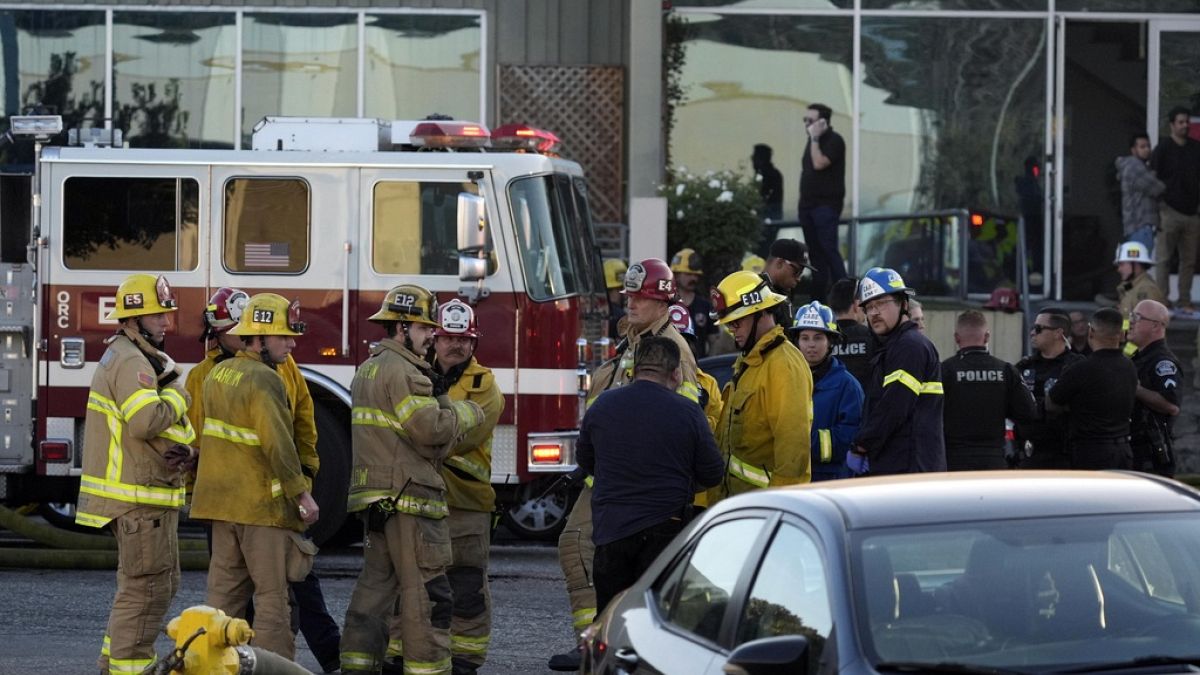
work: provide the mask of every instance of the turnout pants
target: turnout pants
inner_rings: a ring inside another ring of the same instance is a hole
[[[590,625],[596,616],[596,592],[593,582],[593,569],[594,547],[592,540],[592,513],[591,504],[592,488],[586,485],[575,502],[558,542],[558,549],[560,565],[566,579],[574,630],[578,632]]]
[[[453,598],[450,643],[454,673],[473,673],[484,663],[490,638],[491,616],[491,599],[487,576],[491,527],[491,513],[450,508],[449,525],[453,561],[447,572]]]
[[[245,618],[248,604],[253,597],[255,614],[252,626],[255,634],[252,644],[293,660],[295,653],[294,635],[291,624],[288,574],[289,558],[299,554],[294,545],[291,531],[283,528],[214,521],[212,525],[212,552],[208,576],[208,604],[234,617]]]
[[[112,675],[139,674],[156,660],[154,644],[170,604],[179,586],[180,570],[177,531],[179,514],[176,510],[140,506],[111,521],[109,525],[115,535],[118,551],[117,586],[98,665],[101,670]]]
[[[368,531],[364,539],[364,562],[347,610],[341,644],[341,664],[343,672],[381,672],[388,645],[389,619],[398,611],[400,618],[400,638],[392,643],[403,656],[405,673],[435,675],[451,672],[450,629],[452,614],[451,587],[445,570],[452,560],[449,527],[445,519],[431,519],[399,512],[388,517],[381,531]]]

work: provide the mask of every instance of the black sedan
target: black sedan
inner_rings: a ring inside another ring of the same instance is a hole
[[[583,635],[584,672],[695,674],[934,672],[946,673],[1193,672],[1186,664],[1200,665],[1200,493],[1172,481],[1129,472],[997,472],[855,479],[749,493],[719,502],[681,534],[632,588],[616,599]]]

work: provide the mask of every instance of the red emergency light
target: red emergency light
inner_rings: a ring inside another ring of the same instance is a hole
[[[481,148],[489,146],[491,134],[487,127],[477,123],[445,120],[424,121],[416,125],[410,134],[410,143],[414,146],[433,149],[452,148]]]
[[[562,141],[552,132],[522,124],[513,123],[504,125],[492,131],[491,136],[492,147],[500,149],[549,154],[556,154]]]
[[[984,222],[984,218],[982,214],[974,213],[970,215],[970,221],[972,226],[979,227],[983,226]]]

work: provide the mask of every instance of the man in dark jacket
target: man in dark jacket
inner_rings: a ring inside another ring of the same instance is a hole
[[[1008,467],[1005,455],[1005,419],[1030,420],[1036,413],[1034,398],[1023,385],[1015,368],[988,353],[989,332],[986,317],[978,310],[966,310],[957,318],[954,336],[959,352],[942,363],[944,398],[943,422],[947,464],[950,471],[1004,469]]]
[[[834,282],[829,294],[829,306],[835,315],[837,327],[842,339],[833,346],[832,355],[840,360],[861,386],[865,387],[870,375],[871,369],[870,359],[877,341],[868,327],[862,323],[862,313],[855,300],[855,295],[858,278],[848,277]]]
[[[866,388],[866,402],[862,425],[856,439],[857,450],[848,454],[847,463],[853,472],[866,467],[874,474],[889,474],[946,471],[946,460],[942,426],[943,392],[938,354],[934,346],[907,317],[909,298],[914,292],[893,269],[872,267],[859,282],[857,298],[880,345],[872,357],[872,374]]]
[[[1179,414],[1182,395],[1179,384],[1182,374],[1181,364],[1166,343],[1166,330],[1170,320],[1169,310],[1162,304],[1153,300],[1144,300],[1136,305],[1130,316],[1129,342],[1137,346],[1138,350],[1133,357],[1139,380],[1134,410],[1131,420],[1131,445],[1135,470],[1173,476],[1175,469],[1175,459],[1172,446],[1172,431],[1174,419]]]
[[[1062,309],[1046,308],[1036,316],[1030,332],[1030,343],[1033,353],[1017,363],[1016,367],[1026,388],[1031,392],[1036,403],[1035,417],[1027,421],[1018,420],[1016,430],[1020,467],[1026,469],[1070,469],[1070,457],[1066,442],[1065,419],[1047,415],[1045,407],[1046,392],[1052,389],[1065,368],[1082,361],[1085,357],[1072,350],[1068,340],[1071,328],[1071,317]]]
[[[598,615],[615,595],[633,583],[687,522],[696,489],[717,486],[724,474],[724,465],[704,413],[696,403],[675,393],[682,381],[679,346],[669,338],[654,336],[640,340],[634,358],[634,380],[630,385],[605,392],[589,408],[583,420],[577,445],[578,466],[595,477],[592,495],[592,535],[595,546],[593,570]]]
[[[794,239],[780,239],[773,242],[770,247],[764,270],[760,276],[768,282],[771,290],[783,296],[786,301],[776,305],[772,311],[777,326],[785,327],[790,326],[793,319],[791,300],[794,291],[804,273],[805,268],[812,270],[814,269],[809,263],[808,249],[806,245]]]
[[[1133,466],[1129,441],[1130,425],[1138,384],[1137,370],[1120,348],[1124,333],[1123,326],[1124,319],[1117,309],[1103,308],[1093,314],[1089,323],[1089,339],[1093,352],[1082,362],[1064,371],[1047,395],[1046,404],[1050,412],[1068,412],[1068,434],[1072,469],[1129,469]]]

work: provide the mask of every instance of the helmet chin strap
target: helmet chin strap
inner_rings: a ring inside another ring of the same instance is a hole
[[[165,349],[165,337],[160,341],[154,340],[153,335],[143,327],[141,316],[136,316],[135,320],[139,334],[144,339],[150,344],[161,350]]]
[[[749,354],[757,342],[758,325],[761,312],[756,312],[747,317],[751,322],[750,330],[748,334],[746,342],[742,347],[741,352],[744,356]]]

